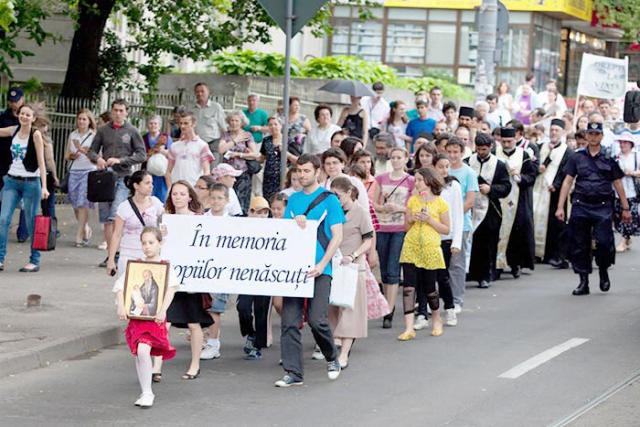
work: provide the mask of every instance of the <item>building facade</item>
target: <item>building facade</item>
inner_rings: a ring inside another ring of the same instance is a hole
[[[475,21],[480,0],[386,0],[380,7],[373,10],[374,19],[365,22],[359,21],[357,9],[346,6],[337,6],[334,11],[332,25],[335,31],[327,40],[327,55],[355,55],[371,61],[379,61],[394,67],[404,76],[421,76],[427,73],[441,73],[450,75],[461,85],[474,85],[478,42]],[[538,90],[550,79],[557,79],[565,93],[575,93],[582,52],[615,56],[615,44],[609,40],[619,38],[621,34],[612,34],[591,27],[593,5],[591,0],[503,0],[509,12],[509,28],[503,40],[502,55],[496,71],[497,81],[505,81],[512,86],[520,84],[527,72],[534,72]]]

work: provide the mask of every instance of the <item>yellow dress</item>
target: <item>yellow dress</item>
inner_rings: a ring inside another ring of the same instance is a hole
[[[430,270],[445,269],[445,263],[441,247],[441,236],[433,227],[425,222],[417,221],[412,224],[406,234],[403,245],[400,258],[400,263],[409,263],[414,265],[419,268]],[[449,209],[448,205],[442,197],[438,196],[433,200],[429,202],[425,202],[420,196],[414,195],[409,200],[407,206],[408,211],[414,215],[426,208],[433,219],[439,222],[441,215],[447,213]]]

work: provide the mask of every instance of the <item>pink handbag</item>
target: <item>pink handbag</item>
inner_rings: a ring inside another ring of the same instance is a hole
[[[385,297],[381,292],[379,286],[375,277],[367,262],[366,265],[366,280],[367,302],[368,319],[371,320],[378,319],[390,313],[391,311]]]

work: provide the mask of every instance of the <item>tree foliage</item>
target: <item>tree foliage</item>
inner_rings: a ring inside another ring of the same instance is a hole
[[[48,4],[62,5],[73,20],[76,31],[63,91],[64,96],[91,96],[104,87],[123,88],[135,86],[154,91],[160,75],[170,70],[166,59],[200,61],[210,58],[212,53],[229,48],[239,48],[246,43],[270,43],[269,28],[276,25],[256,0],[55,0],[48,2],[41,0],[0,0],[0,11],[8,11],[0,16],[0,71],[10,72],[6,58],[18,60],[32,53],[17,49],[15,41],[20,30],[40,44],[51,35],[42,29],[42,21],[53,13]],[[333,4],[345,4],[340,0],[330,0],[308,24],[315,35],[327,34],[332,31],[329,21]],[[104,26],[108,18],[117,19],[127,27],[128,39],[120,40]],[[369,18],[369,8],[378,4],[376,0],[351,0],[362,18]],[[83,73],[79,67],[88,60],[99,64]],[[129,61],[133,53],[142,55],[143,60],[139,62]],[[83,41],[82,37],[92,37],[92,41]]]
[[[252,76],[260,76],[275,77],[284,75],[285,61],[285,55],[277,53],[266,53],[249,50],[242,50],[234,52],[221,52],[214,54],[211,58],[211,63],[215,71],[220,74],[227,75]],[[297,59],[292,58],[291,69],[291,75],[295,77],[301,75],[301,65]]]
[[[24,57],[33,56],[32,52],[18,48],[17,43],[20,34],[40,45],[48,38],[53,38],[53,35],[47,32],[42,26],[42,21],[54,11],[53,6],[49,3],[38,0],[0,0],[0,72],[12,76],[9,60],[14,60],[20,63],[23,61]]]
[[[624,31],[626,40],[632,42],[640,41],[640,0],[595,0],[594,5],[597,14],[602,23],[606,25],[616,25]]]
[[[378,62],[367,61],[353,56],[334,56],[330,57],[313,58],[300,65],[296,60],[292,66],[292,76],[309,78],[357,80],[370,84],[379,81],[388,86],[410,90],[414,92],[421,91],[428,91],[435,86],[440,87],[447,98],[463,100],[471,100],[472,96],[469,91],[454,82],[451,76],[427,72],[424,77],[408,78],[399,77],[393,68]],[[216,72],[225,75],[256,76],[278,77],[284,75],[284,56],[276,54],[266,54],[249,51],[238,51],[236,52],[221,52],[214,55],[211,60]]]

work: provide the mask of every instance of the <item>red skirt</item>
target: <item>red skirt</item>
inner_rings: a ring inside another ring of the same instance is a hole
[[[131,319],[125,331],[125,338],[132,354],[137,356],[137,348],[139,343],[143,343],[148,344],[151,348],[151,356],[162,356],[163,360],[168,360],[173,358],[176,353],[176,349],[170,345],[166,323],[159,324],[151,320],[143,320]]]

